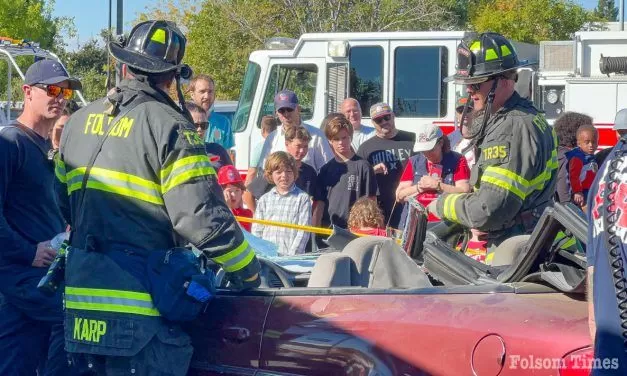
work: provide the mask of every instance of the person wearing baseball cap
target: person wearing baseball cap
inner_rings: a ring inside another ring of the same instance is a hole
[[[333,158],[333,153],[326,138],[320,128],[304,123],[301,116],[301,109],[297,95],[293,91],[285,89],[278,92],[274,98],[274,104],[277,118],[281,124],[274,132],[270,133],[265,140],[259,161],[257,166],[250,166],[255,168],[254,173],[256,174],[259,168],[263,169],[265,162],[269,155],[277,151],[287,151],[286,145],[285,134],[288,129],[300,125],[304,127],[310,135],[309,149],[303,161],[312,167],[318,172],[324,164]]]
[[[451,150],[449,139],[436,124],[429,124],[417,133],[417,139],[414,149],[417,154],[411,157],[402,174],[396,193],[397,202],[405,203],[409,197],[416,195],[419,202],[426,207],[443,192],[452,193],[469,193],[471,189],[469,182],[470,172],[466,159],[461,154]],[[438,220],[432,213],[429,218],[432,222]],[[407,205],[405,205],[402,218],[406,216]]]
[[[627,108],[618,111],[615,117],[615,120],[613,128],[616,132],[617,140],[626,135],[627,135]],[[601,167],[603,163],[614,147],[609,147],[600,151],[595,154],[595,159],[598,166]]]
[[[252,218],[253,216],[253,212],[243,206],[243,194],[245,190],[244,182],[235,166],[231,165],[225,165],[218,170],[218,184],[222,187],[225,200],[232,213],[236,216]],[[251,223],[238,221],[241,226],[249,232],[251,231]]]
[[[27,69],[22,87],[24,107],[22,114],[7,126],[0,129],[0,189],[3,193],[0,203],[3,209],[0,213],[0,220],[4,225],[0,227],[0,312],[0,375],[74,375],[67,361],[67,354],[64,350],[64,325],[63,304],[61,290],[49,296],[36,289],[40,279],[45,276],[59,248],[54,247],[51,241],[56,235],[65,231],[66,226],[56,198],[54,166],[49,156],[52,147],[49,136],[56,122],[61,116],[73,94],[73,90],[82,88],[80,82],[70,76],[57,60],[39,60]]]
[[[379,190],[378,201],[383,210],[386,223],[391,227],[398,228],[402,210],[402,205],[395,205],[396,199],[396,188],[406,164],[412,153],[416,139],[415,134],[397,129],[395,125],[395,116],[390,104],[380,102],[371,106],[369,114],[375,129],[375,135],[362,143],[357,152],[358,156],[368,161],[373,168],[376,176]]]

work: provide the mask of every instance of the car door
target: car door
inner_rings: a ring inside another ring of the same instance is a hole
[[[296,289],[278,292],[270,308],[264,331],[259,375],[267,376],[288,374],[307,375],[408,375],[438,374],[445,368],[459,374],[468,374],[472,346],[480,336],[471,326],[463,328],[467,320],[461,320],[458,326],[454,318],[467,310],[463,305],[472,300],[470,296],[458,302],[451,295],[432,294],[443,289],[423,289],[426,294],[377,291],[361,288],[335,288],[326,290],[306,289]],[[447,343],[446,348],[436,345],[446,342],[455,328],[459,329],[454,342]],[[474,307],[477,313],[481,307]]]
[[[238,293],[233,291],[221,290],[202,315],[196,320],[187,326],[195,350],[189,375],[196,376],[208,376],[219,375],[223,376],[248,375],[255,375],[258,365],[263,326],[273,297],[271,291],[256,290]]]

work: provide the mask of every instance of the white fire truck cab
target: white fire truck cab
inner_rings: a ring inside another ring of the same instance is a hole
[[[562,112],[571,111],[583,113],[592,117],[596,128],[599,130],[599,148],[615,145],[616,136],[612,128],[616,111],[627,107],[627,31],[584,31],[575,33],[573,40],[563,41],[549,41],[540,43],[540,57],[537,76],[536,102],[539,108],[543,109],[549,122],[554,121]]]
[[[288,89],[295,91],[299,99],[303,121],[318,127],[327,113],[339,111],[341,102],[348,97],[356,98],[361,106],[364,124],[370,125],[369,106],[378,102],[388,102],[395,112],[397,128],[413,132],[431,123],[439,124],[446,133],[453,130],[456,98],[466,95],[464,86],[443,83],[443,78],[455,73],[456,47],[468,33],[463,31],[441,32],[333,33],[303,34],[300,39],[272,38],[266,45],[266,49],[253,52],[250,56],[242,86],[237,110],[232,123],[235,139],[236,151],[235,156],[237,169],[244,171],[248,168],[251,149],[261,142],[260,121],[263,116],[274,114],[273,97],[279,90]],[[520,58],[537,61],[539,46],[519,43],[514,43]],[[519,80],[519,85],[528,96],[532,95],[530,81]],[[533,75],[525,75],[530,80]]]

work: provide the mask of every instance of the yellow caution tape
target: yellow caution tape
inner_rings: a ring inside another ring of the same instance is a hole
[[[235,216],[236,219],[241,222],[255,223],[265,225],[281,227],[305,231],[317,234],[324,235],[330,235],[333,233],[332,229],[311,226],[305,225],[300,225],[269,220],[255,219],[247,217]]]
[[[329,236],[333,234],[333,230],[331,229],[312,226],[304,225],[300,225],[269,220],[256,219],[252,218],[239,216],[235,216],[236,220],[241,222],[254,223],[271,226],[274,226],[299,230],[301,230],[321,235],[325,235]],[[370,235],[351,232],[353,234],[359,237],[369,236]],[[394,239],[398,245],[401,243],[401,239]]]

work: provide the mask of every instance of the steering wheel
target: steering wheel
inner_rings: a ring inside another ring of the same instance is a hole
[[[289,274],[277,265],[269,260],[259,257],[257,258],[261,265],[261,269],[259,275],[261,279],[261,287],[270,288],[268,281],[270,276],[270,272],[274,272],[282,283],[283,287],[294,287]],[[229,288],[229,281],[225,278],[226,272],[221,268],[216,272],[215,281],[215,285],[220,288]]]

